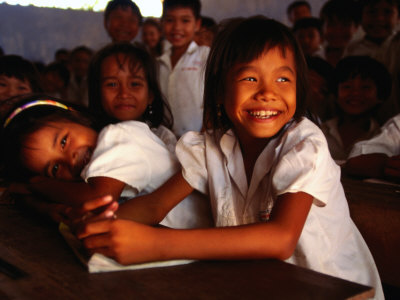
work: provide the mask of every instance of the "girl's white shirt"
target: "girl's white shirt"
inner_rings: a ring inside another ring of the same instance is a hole
[[[210,197],[213,216],[217,226],[232,226],[260,222],[266,222],[278,196],[287,193],[305,192],[314,197],[313,204],[311,208],[294,254],[287,261],[303,267],[356,282],[373,286],[376,290],[376,299],[384,299],[379,276],[372,256],[365,242],[350,217],[348,205],[340,180],[340,169],[330,156],[326,140],[320,129],[307,119],[303,118],[300,122],[290,121],[276,137],[272,138],[258,158],[256,162],[250,184],[247,183],[242,155],[239,142],[231,129],[221,136],[218,143],[209,133],[188,132],[178,142],[176,150],[178,158],[182,165],[184,177],[192,187],[206,194]]]
[[[393,156],[400,155],[400,113],[389,120],[382,126],[380,134],[376,136],[371,139],[359,142],[355,144],[349,155],[349,158],[365,154],[378,153],[382,153],[388,155],[389,157]]]
[[[107,177],[116,179],[125,183],[126,185],[121,194],[121,198],[131,198],[152,192],[160,186],[173,175],[181,169],[174,152],[170,151],[165,143],[153,133],[147,124],[137,121],[126,121],[106,126],[100,133],[97,144],[90,161],[82,171],[81,176],[85,181],[92,177]],[[212,225],[210,216],[208,199],[198,193],[192,193],[173,209],[166,217],[161,224],[175,228],[188,228],[207,227]],[[166,132],[166,127],[160,131],[165,136],[171,138]]]

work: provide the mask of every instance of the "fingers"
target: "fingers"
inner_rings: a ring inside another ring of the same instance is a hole
[[[92,235],[97,235],[107,233],[110,231],[111,224],[113,220],[114,219],[105,219],[107,220],[102,220],[100,221],[82,224],[77,228],[76,232],[76,236],[80,239],[84,239]]]
[[[84,204],[83,202],[82,208],[83,210],[88,211],[94,210],[106,205],[112,202],[112,196],[110,195],[105,195],[107,196],[100,197],[93,200],[87,201]]]

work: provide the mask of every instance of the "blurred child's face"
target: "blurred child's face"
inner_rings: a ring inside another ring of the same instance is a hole
[[[394,29],[398,22],[398,11],[396,5],[390,4],[385,1],[380,1],[374,5],[369,5],[365,7],[362,12],[362,26],[365,31],[367,36],[371,39],[380,42],[384,40],[391,35]]]
[[[337,48],[344,48],[348,45],[354,34],[357,30],[357,27],[354,22],[340,20],[335,17],[326,20],[323,26],[323,33],[324,39],[330,47]]]
[[[214,33],[210,30],[204,27],[201,27],[199,31],[195,34],[195,38],[194,39],[197,44],[201,46],[203,45],[206,46],[211,47],[213,42],[214,37]]]
[[[301,28],[297,30],[296,29],[295,35],[305,55],[311,55],[315,53],[319,48],[321,44],[321,37],[319,31],[315,28],[310,27],[308,28]]]
[[[139,19],[137,15],[133,12],[131,8],[125,8],[119,7],[112,11],[111,11],[104,25],[107,32],[111,38],[113,42],[119,42],[124,41],[129,42],[133,40],[137,36],[139,29]]]
[[[30,83],[26,80],[21,80],[15,77],[9,77],[4,75],[0,75],[0,101],[2,101],[14,96],[16,96],[31,93],[32,89]]]
[[[232,122],[236,133],[241,143],[252,141],[262,138],[269,138],[275,135],[294,115],[296,108],[296,67],[293,52],[287,48],[286,53],[286,57],[284,57],[280,48],[275,47],[249,63],[235,65],[227,75],[226,95],[223,103],[225,111]]]
[[[299,5],[291,10],[289,17],[290,22],[293,24],[298,20],[302,18],[311,17],[311,12],[307,5]]]
[[[87,76],[89,66],[91,58],[91,55],[85,51],[80,51],[76,53],[75,53],[73,57],[71,58],[70,65],[71,69],[75,76],[82,78],[86,76]]]
[[[161,37],[161,33],[159,31],[155,26],[148,24],[146,25],[144,25],[142,29],[142,37],[143,43],[149,47],[151,49],[157,46]]]
[[[97,141],[97,133],[92,129],[76,123],[68,121],[61,121],[57,122],[49,122],[44,126],[27,137],[24,143],[21,156],[22,162],[28,169],[37,174],[43,176],[67,180],[80,178],[80,174],[85,165],[89,162]]]
[[[164,34],[167,40],[171,43],[174,48],[187,48],[191,42],[194,38],[195,34],[199,29],[201,20],[195,18],[193,11],[189,8],[181,7],[171,9],[167,10],[163,18],[163,26]]]
[[[103,108],[107,114],[121,121],[132,120],[140,120],[148,105],[152,103],[153,95],[150,93],[146,77],[143,68],[138,66],[134,72],[130,70],[129,66],[130,62],[129,58],[122,54],[118,54],[117,56],[108,56],[103,62],[101,68],[101,86],[102,104]]]
[[[43,79],[43,87],[45,91],[49,93],[53,93],[61,91],[65,88],[65,84],[63,80],[57,73],[58,72],[48,72],[44,74]]]
[[[350,79],[339,84],[338,89],[338,94],[337,101],[342,110],[346,113],[352,115],[357,115],[365,113],[369,111],[377,105],[380,101],[377,94],[377,87],[372,79],[364,79],[358,76],[356,78]]]

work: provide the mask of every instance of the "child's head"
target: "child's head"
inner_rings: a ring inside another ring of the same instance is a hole
[[[155,49],[155,52],[159,55],[161,55],[162,50],[162,46],[161,42],[163,38],[162,28],[161,25],[158,20],[157,20],[153,18],[148,18],[143,22],[142,31],[142,40],[145,45],[151,50]]]
[[[293,24],[298,20],[302,18],[311,17],[311,8],[310,4],[306,1],[293,1],[287,8],[287,16],[291,24]]]
[[[71,71],[76,78],[83,78],[87,76],[89,64],[91,59],[93,55],[93,51],[89,48],[85,46],[82,45],[75,48],[71,51],[69,61],[69,66],[71,70]]]
[[[366,37],[372,41],[378,44],[382,43],[386,38],[390,36],[398,23],[400,2],[397,0],[360,0],[361,8],[361,24],[366,34]]]
[[[38,72],[34,66],[31,62],[25,59],[20,56],[14,55],[5,55],[0,57],[0,102],[11,97],[19,95],[42,91],[40,83],[40,76]]]
[[[312,55],[319,50],[322,43],[322,31],[320,19],[312,17],[308,18],[303,18],[296,21],[292,30],[300,45],[305,55]]]
[[[201,4],[199,0],[163,0],[163,10],[162,21],[165,38],[171,43],[173,48],[187,48],[192,41],[194,40],[195,34],[200,28],[201,22],[200,16]]]
[[[158,83],[155,61],[147,51],[140,46],[122,42],[110,44],[97,52],[91,63],[89,73],[89,109],[102,121],[104,125],[121,121],[132,120],[139,120],[147,122],[151,127],[156,127],[162,124],[170,128],[172,120],[168,107],[165,102]]]
[[[43,88],[46,93],[54,94],[63,90],[68,86],[70,78],[70,73],[67,67],[63,63],[59,62],[53,62],[46,66],[42,73]]]
[[[354,34],[357,30],[359,22],[359,11],[357,3],[352,0],[330,0],[325,3],[320,12],[320,18],[322,22],[322,26],[323,38],[329,47],[344,49],[348,45]]]
[[[391,76],[383,64],[370,57],[364,56],[350,56],[342,59],[337,65],[334,72],[335,91],[337,94],[337,103],[341,111],[349,115],[362,115],[368,113],[375,113],[378,105],[385,101],[389,97],[391,89]]]
[[[129,0],[110,0],[107,5],[104,14],[104,25],[107,32],[113,42],[117,42],[124,41],[129,42],[133,40],[137,35],[140,27],[142,23],[142,16],[139,8],[133,1]]]
[[[201,25],[200,29],[195,35],[195,41],[199,46],[203,45],[211,47],[214,37],[217,31],[217,24],[215,20],[209,17],[203,16],[201,18]]]
[[[1,138],[2,142],[2,156],[6,179],[13,181],[23,181],[35,175],[40,175],[65,179],[74,179],[79,178],[80,173],[90,158],[96,144],[97,136],[96,126],[91,117],[78,107],[70,107],[56,99],[41,95],[31,95],[20,98],[6,116],[2,126]]]
[[[286,123],[294,116],[296,119],[304,115],[306,102],[307,78],[307,69],[303,55],[295,38],[289,29],[281,23],[261,16],[251,18],[231,20],[217,35],[208,58],[205,74],[204,109],[204,125],[206,129],[225,129],[233,128],[239,130],[240,122],[246,123],[242,127],[263,125],[280,129]]]

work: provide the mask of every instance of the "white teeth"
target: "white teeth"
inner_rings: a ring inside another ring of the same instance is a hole
[[[262,110],[264,111],[249,111],[249,114],[252,116],[259,118],[269,118],[278,114],[278,112],[276,111],[266,111]]]

